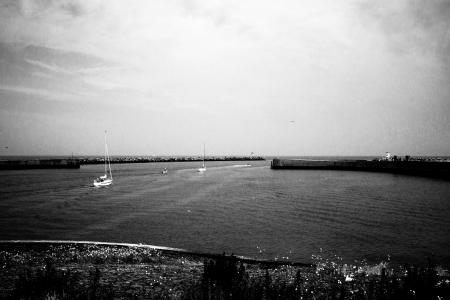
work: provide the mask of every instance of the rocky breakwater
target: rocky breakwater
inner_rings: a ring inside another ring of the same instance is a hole
[[[202,156],[115,156],[111,158],[111,164],[141,163],[166,162],[179,162],[200,161],[204,160]],[[260,156],[207,156],[204,161],[250,161],[265,160],[265,158]],[[96,164],[104,164],[104,157],[90,157],[88,158],[81,158],[80,161],[81,165]]]
[[[321,170],[337,170],[360,171],[385,172],[392,173],[443,178],[450,179],[450,162],[442,161],[426,161],[404,160],[317,160],[295,159],[273,159],[271,163],[271,169],[288,169]]]

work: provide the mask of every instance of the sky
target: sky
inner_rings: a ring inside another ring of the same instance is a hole
[[[104,130],[108,131],[108,144],[111,155],[201,155],[205,142],[207,155],[313,155],[382,155],[387,151],[399,155],[450,155],[450,0],[379,0],[286,0],[278,1],[256,0],[151,0],[0,0],[0,155],[101,155],[104,150]]]

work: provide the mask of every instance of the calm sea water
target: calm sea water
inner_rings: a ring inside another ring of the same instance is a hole
[[[195,251],[244,255],[258,258],[281,259],[309,262],[312,254],[324,253],[339,256],[348,262],[365,259],[372,263],[388,258],[395,262],[426,263],[428,258],[440,264],[450,264],[450,183],[443,180],[378,173],[336,171],[270,170],[269,161],[249,162],[251,167],[241,166],[247,162],[209,162],[206,174],[196,172],[199,162],[113,165],[114,185],[104,188],[92,188],[92,180],[103,172],[103,165],[82,166],[80,170],[29,170],[0,172],[0,239],[52,239],[142,243],[182,248]],[[168,167],[169,175],[161,175],[161,169]]]

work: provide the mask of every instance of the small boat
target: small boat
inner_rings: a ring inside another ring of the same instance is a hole
[[[168,174],[168,172],[167,168],[164,168],[162,172],[163,176],[164,175]]]
[[[197,169],[198,172],[204,172],[206,171],[205,160],[205,145],[204,143],[203,160],[202,167]]]
[[[93,183],[94,187],[108,186],[112,184],[113,183],[112,170],[111,172],[110,160],[106,139],[106,130],[105,133],[105,174],[95,179]],[[108,178],[107,166],[109,169],[109,176]]]
[[[205,172],[206,171],[206,167],[203,163],[202,167],[198,168],[197,171],[200,172]]]

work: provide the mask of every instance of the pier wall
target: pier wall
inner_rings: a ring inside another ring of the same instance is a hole
[[[377,172],[385,172],[412,175],[435,177],[450,178],[450,162],[406,161],[386,161],[350,160],[315,160],[293,159],[273,159],[271,163],[271,169],[281,169],[330,170],[368,171]]]
[[[260,156],[207,156],[204,158],[201,156],[177,156],[169,157],[147,156],[142,157],[140,156],[116,156],[110,158],[110,163],[113,164],[143,163],[166,162],[183,162],[202,161],[203,159],[206,161],[254,161],[265,160],[265,158]],[[104,164],[104,157],[92,157],[90,158],[80,158],[80,165],[99,164]]]
[[[0,170],[8,170],[29,169],[80,169],[80,161],[77,159],[31,159],[29,160],[0,160]]]

